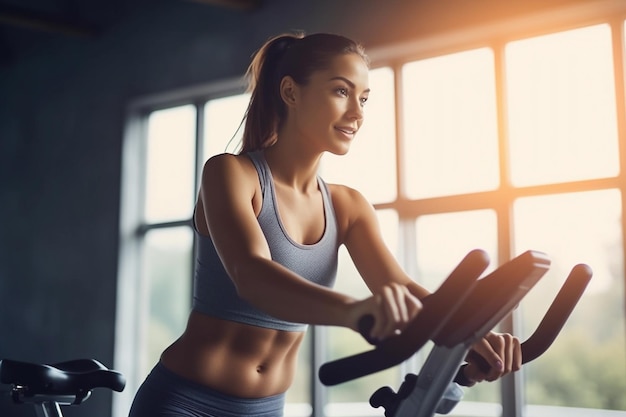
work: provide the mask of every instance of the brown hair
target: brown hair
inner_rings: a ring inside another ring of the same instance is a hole
[[[275,142],[277,131],[286,116],[286,109],[281,97],[279,89],[281,81],[285,76],[291,76],[299,85],[306,85],[312,73],[327,68],[335,56],[353,53],[359,55],[369,66],[369,61],[362,46],[354,41],[340,35],[322,33],[307,35],[299,34],[284,34],[269,39],[254,55],[246,74],[248,82],[248,91],[252,94],[245,115],[243,138],[240,153],[266,148]]]

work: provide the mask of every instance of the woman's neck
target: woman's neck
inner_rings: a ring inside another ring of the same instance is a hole
[[[317,189],[317,175],[321,154],[314,154],[305,152],[300,148],[296,149],[289,147],[287,140],[281,143],[280,139],[275,144],[263,150],[266,160],[271,170],[275,181],[303,192],[309,192]]]

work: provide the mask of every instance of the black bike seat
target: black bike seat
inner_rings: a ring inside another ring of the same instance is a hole
[[[0,363],[0,382],[27,388],[30,394],[60,395],[72,395],[78,392],[85,392],[97,387],[108,388],[118,392],[124,391],[125,379],[121,373],[109,369],[95,359],[81,359],[53,364],[42,364],[3,359]]]

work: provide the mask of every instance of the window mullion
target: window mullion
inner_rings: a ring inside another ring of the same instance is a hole
[[[130,110],[127,115],[122,156],[122,171],[120,217],[120,228],[118,274],[118,288],[116,300],[115,368],[122,370],[127,377],[127,389],[119,396],[114,396],[112,405],[113,415],[125,413],[128,405],[132,400],[132,395],[138,388],[140,381],[140,356],[143,340],[145,317],[145,300],[142,296],[145,292],[146,284],[142,278],[140,262],[141,256],[141,235],[139,230],[142,223],[145,204],[146,139],[147,115],[138,111]]]
[[[404,200],[406,195],[405,177],[404,160],[403,156],[405,151],[404,143],[406,139],[404,129],[404,124],[405,110],[402,102],[403,98],[403,90],[402,67],[401,63],[392,66],[394,77],[394,97],[396,133],[395,139],[396,143],[396,202],[400,202]]]
[[[513,196],[514,192],[511,186],[509,165],[510,161],[510,153],[508,135],[508,120],[506,88],[506,79],[505,44],[499,43],[494,45],[495,85],[496,97],[497,127],[499,142],[499,167],[500,185],[497,192],[502,196],[496,200],[502,202],[496,207],[498,223],[498,263],[502,263],[513,257],[512,238],[512,224],[511,215]],[[524,396],[523,391],[524,387],[521,373],[517,372],[504,378],[500,381],[502,410],[502,416],[523,417]],[[513,312],[500,323],[500,331],[515,334],[521,328],[518,326],[519,312]]]
[[[196,197],[201,185],[202,171],[204,163],[205,123],[205,102],[204,101],[196,103],[196,118],[195,141],[195,176],[194,191],[193,195]],[[195,272],[195,268],[197,241],[194,233],[194,236],[192,246],[191,266],[190,270],[192,274],[189,278],[192,284],[190,287],[191,291],[189,295],[191,301],[193,298],[193,281]],[[190,224],[194,223],[195,202],[193,205],[194,209],[191,214]]]
[[[398,236],[399,240],[398,245],[399,250],[398,259],[401,265],[410,277],[419,284],[425,286],[423,279],[419,274],[419,269],[417,263],[417,235],[415,225],[416,217],[403,218],[401,217],[398,222],[399,232]],[[406,361],[402,363],[399,375],[400,379],[397,383],[402,383],[405,374],[410,373],[418,374],[420,367],[426,359],[427,352],[421,349]]]
[[[317,371],[326,361],[326,349],[327,329],[321,326],[310,326],[311,344],[311,379],[310,383],[311,413],[311,417],[325,417],[324,410],[328,402],[327,388],[321,383],[317,376]]]
[[[206,123],[205,116],[205,102],[196,103],[196,147],[195,170],[196,174],[194,188],[199,191],[201,180],[201,176],[204,163],[204,157],[205,151],[204,147],[205,123]]]
[[[626,84],[625,61],[625,36],[624,25],[626,24],[623,17],[610,22],[612,38],[613,58],[616,100],[618,143],[619,161],[620,167],[618,176],[622,178],[617,182],[621,185],[620,190],[621,194],[622,214],[622,243],[623,259],[626,259],[626,222],[624,214],[626,210],[626,168]],[[625,282],[624,289],[624,297],[626,300],[626,271],[623,272]]]

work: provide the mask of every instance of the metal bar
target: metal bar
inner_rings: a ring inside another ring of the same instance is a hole
[[[44,402],[35,405],[35,408],[37,417],[63,417],[59,404],[55,402]]]

